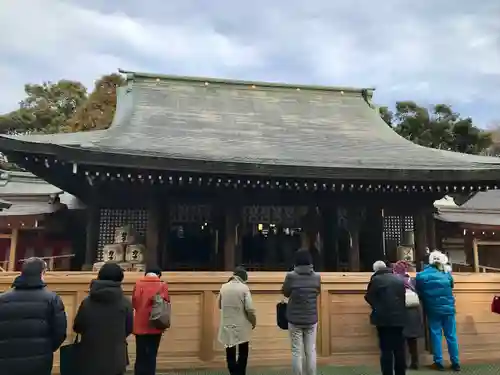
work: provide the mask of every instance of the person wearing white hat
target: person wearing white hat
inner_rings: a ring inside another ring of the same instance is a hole
[[[434,250],[429,255],[429,264],[420,272],[416,275],[416,288],[423,305],[425,314],[427,315],[434,360],[433,367],[437,370],[444,371],[442,347],[442,338],[443,332],[446,339],[449,353],[453,371],[460,371],[460,367],[455,314],[456,314],[455,303],[455,298],[453,294],[454,281],[451,273],[446,271],[445,268],[448,258],[440,251]]]

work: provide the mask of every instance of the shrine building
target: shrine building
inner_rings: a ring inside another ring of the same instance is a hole
[[[472,195],[476,192],[497,188],[500,180],[500,158],[469,155],[419,146],[399,136],[381,118],[372,100],[373,90],[169,76],[122,71],[127,77],[126,86],[119,88],[116,113],[110,129],[78,133],[0,137],[0,150],[13,162],[84,202],[87,208],[85,253],[79,266],[88,268],[96,262],[106,260],[110,253],[102,250],[115,241],[117,228],[133,228],[135,241],[145,246],[144,263],[156,263],[166,270],[212,271],[233,269],[235,265],[244,264],[249,270],[289,270],[295,249],[306,246],[313,252],[316,268],[322,271],[369,271],[375,259],[389,259],[390,246],[398,246],[406,231],[414,231],[414,259],[419,265],[425,256],[426,247],[436,248],[433,202],[448,194]]]

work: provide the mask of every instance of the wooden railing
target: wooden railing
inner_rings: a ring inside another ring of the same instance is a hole
[[[485,273],[489,272],[492,273],[496,273],[500,272],[500,268],[485,266],[481,266],[480,264],[479,269],[481,273]]]
[[[74,254],[67,254],[63,255],[51,256],[43,257],[39,257],[39,259],[46,261],[47,265],[47,270],[50,271],[56,271],[55,266],[55,261],[61,259],[65,259],[72,258],[76,255]],[[31,258],[23,258],[25,259],[21,259],[18,261],[22,263]]]
[[[474,272],[474,268],[472,265],[459,263],[453,263],[452,266],[454,272]],[[483,266],[479,265],[478,268],[479,273],[500,273],[500,268],[493,267],[487,266]]]
[[[43,257],[39,257],[39,259],[45,260],[47,264],[47,270],[50,271],[56,271],[55,262],[59,259],[65,259],[72,258],[76,255],[74,254],[64,254],[66,255],[51,256]],[[2,260],[4,261],[0,261],[0,272],[7,272],[8,264],[9,264],[9,260]],[[22,263],[30,258],[26,258],[18,260],[18,262]]]
[[[222,283],[226,282],[230,274],[222,272],[165,272],[163,278],[168,282],[172,300],[172,328],[163,336],[158,355],[159,371],[172,369],[218,367],[224,367],[224,348],[216,341],[219,322],[219,311],[216,304],[216,297]],[[375,330],[369,323],[370,310],[363,297],[371,273],[323,273],[321,291],[319,298],[319,322],[317,339],[318,361],[325,364],[377,364],[379,353]],[[491,300],[500,290],[500,275],[492,273],[454,273],[457,314],[457,329],[462,361],[500,361],[500,316],[490,313]],[[249,283],[257,313],[257,326],[253,333],[251,343],[250,364],[254,366],[289,366],[291,358],[289,338],[287,332],[276,328],[276,304],[282,297],[280,290],[285,273],[277,272],[255,272],[249,274]],[[87,294],[89,284],[95,274],[88,272],[48,272],[45,279],[50,288],[60,294],[65,304],[70,328],[78,307]],[[130,295],[135,282],[143,274],[137,273],[126,273],[123,287],[126,294]],[[15,273],[0,273],[0,290],[9,289]],[[133,365],[135,355],[135,340],[130,336],[129,341],[130,360]],[[422,362],[430,363],[431,358],[423,351]],[[73,339],[72,331],[68,331],[68,341]],[[60,361],[56,355],[56,369]]]

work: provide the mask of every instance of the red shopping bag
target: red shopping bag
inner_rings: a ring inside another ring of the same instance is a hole
[[[491,310],[493,313],[500,314],[500,298],[499,296],[495,296],[492,301],[491,308]]]

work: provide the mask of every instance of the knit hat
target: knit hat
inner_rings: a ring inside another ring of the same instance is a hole
[[[241,267],[237,267],[233,273],[233,275],[237,277],[243,282],[247,282],[248,278],[248,276],[247,272],[244,268],[240,266]]]
[[[403,260],[400,260],[396,262],[393,267],[393,273],[401,275],[406,275],[408,272],[409,264],[407,261]]]
[[[433,250],[429,255],[429,264],[434,265],[440,264],[444,264],[446,263],[445,261],[447,258],[444,254],[437,250]]]

